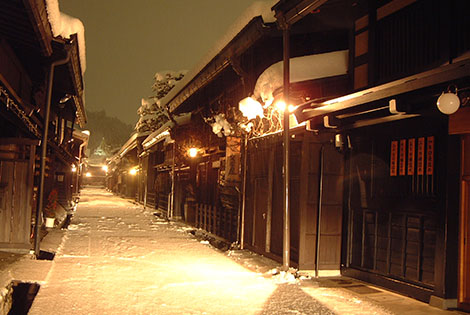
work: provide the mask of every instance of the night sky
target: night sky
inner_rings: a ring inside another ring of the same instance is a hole
[[[138,119],[136,112],[140,105],[141,98],[150,96],[152,92],[151,88],[155,72],[166,70],[191,70],[254,0],[76,0],[59,0],[60,10],[81,20],[85,27],[87,66],[85,77],[86,108],[93,111],[104,109],[108,116],[114,116],[126,123],[134,125]]]

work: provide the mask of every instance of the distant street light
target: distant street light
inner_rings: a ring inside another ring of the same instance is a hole
[[[191,158],[195,158],[196,157],[198,153],[198,149],[196,148],[191,148],[188,150],[188,154]]]

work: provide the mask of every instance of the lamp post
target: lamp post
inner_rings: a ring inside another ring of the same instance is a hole
[[[283,94],[286,107],[283,112],[283,189],[283,264],[283,268],[285,272],[289,269],[290,255],[290,220],[289,197],[290,183],[289,154],[290,150],[289,119],[290,114],[286,104],[289,104],[290,76],[290,66],[289,24],[283,23],[282,27],[283,33]]]

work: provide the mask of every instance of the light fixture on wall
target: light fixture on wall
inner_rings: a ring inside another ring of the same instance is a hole
[[[437,101],[437,106],[440,111],[445,114],[449,115],[455,113],[458,109],[460,105],[460,100],[457,94],[458,91],[456,86],[454,85],[450,85],[445,92],[442,92]],[[454,88],[455,92],[452,92],[452,87]]]
[[[189,149],[188,148],[188,153],[189,157],[194,158],[198,155],[198,149],[193,147]]]

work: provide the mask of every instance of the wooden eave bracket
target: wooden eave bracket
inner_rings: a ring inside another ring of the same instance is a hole
[[[456,63],[443,66],[424,72],[368,89],[357,92],[324,102],[320,104],[315,104],[315,107],[306,108],[302,111],[302,115],[306,120],[314,117],[323,115],[338,111],[352,108],[356,106],[396,96],[405,93],[440,84],[470,76],[470,58]]]

